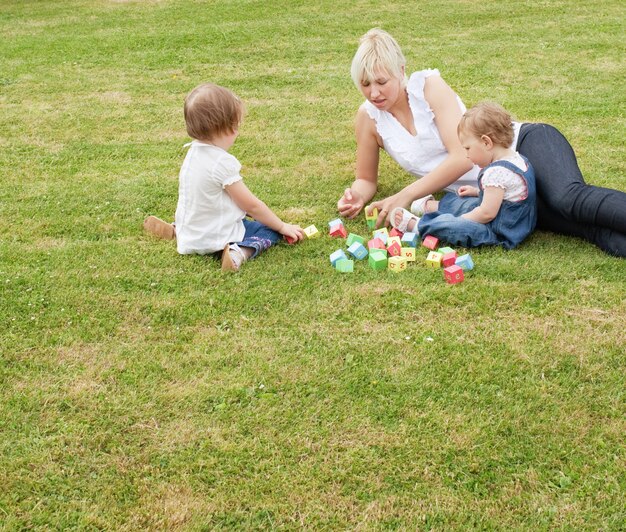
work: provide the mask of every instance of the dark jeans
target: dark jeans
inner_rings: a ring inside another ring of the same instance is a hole
[[[626,192],[588,185],[584,181],[571,145],[557,129],[549,124],[522,124],[516,150],[527,158],[534,167],[537,188],[538,218],[537,229],[545,230],[567,235],[580,237],[596,245],[605,252],[622,257],[626,257]]]
[[[236,243],[241,247],[248,247],[254,249],[252,256],[249,258],[254,258],[261,252],[266,250],[271,246],[281,241],[283,237],[279,233],[256,221],[245,219],[243,221],[245,232],[243,240]]]

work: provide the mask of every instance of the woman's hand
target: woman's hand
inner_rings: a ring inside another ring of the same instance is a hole
[[[366,212],[370,214],[374,208],[377,208],[379,213],[376,223],[376,228],[389,225],[390,223],[390,214],[394,208],[403,206],[400,198],[399,198],[397,194],[387,198],[373,202],[369,205]]]
[[[340,215],[346,218],[351,219],[355,218],[360,213],[364,206],[364,201],[362,196],[356,191],[350,188],[347,188],[342,196],[337,203],[337,207]]]
[[[477,197],[479,196],[479,192],[478,188],[473,186],[465,185],[466,186],[461,186],[457,191],[458,196],[463,197]]]

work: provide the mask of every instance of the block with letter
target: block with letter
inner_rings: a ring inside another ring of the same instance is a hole
[[[446,246],[447,247],[440,247],[437,251],[445,255],[445,254],[456,251],[454,249]]]
[[[443,253],[442,262],[442,266],[446,267],[454,265],[456,261],[457,255],[455,251],[453,251],[449,252]],[[441,247],[439,251],[441,254]]]
[[[355,258],[359,260],[365,259],[368,255],[368,252],[364,245],[360,242],[355,242],[350,246],[348,248],[348,253]]]
[[[394,240],[387,247],[388,254],[393,257],[402,255],[401,254],[401,248],[400,244],[396,241]]]
[[[402,237],[404,233],[398,230],[398,229],[394,227],[389,232],[389,236],[392,237],[396,237],[396,236],[400,238]]]
[[[381,239],[377,238],[372,238],[372,239],[368,241],[368,249],[372,250],[373,249],[386,249],[385,244]]]
[[[470,255],[469,254],[465,254],[460,256],[456,258],[455,264],[459,266],[465,271],[472,270],[474,267],[474,263]]]
[[[406,270],[407,266],[407,262],[406,258],[399,256],[389,257],[388,264],[388,269],[396,273],[398,273]]]
[[[368,227],[368,228],[372,229],[375,227],[376,223],[379,213],[377,208],[373,209],[371,214],[368,214],[369,209],[369,205],[365,210],[366,223]]]
[[[315,226],[316,225],[310,225],[303,230],[307,238],[311,239],[316,238],[320,236],[320,234],[318,230]]]
[[[449,284],[456,284],[462,282],[464,279],[464,274],[463,270],[460,266],[456,265],[452,265],[444,269],[444,276],[446,280]]]
[[[423,246],[432,251],[434,251],[437,247],[439,243],[439,239],[433,236],[429,235],[428,235],[423,238],[422,242],[422,246]]]
[[[416,249],[413,247],[402,247],[401,250],[401,254],[400,256],[405,258],[409,262],[414,262],[416,259]]]
[[[412,247],[417,248],[418,236],[416,233],[412,232],[408,232],[403,234],[401,240],[402,246],[408,247]]]
[[[331,227],[330,232],[330,236],[335,237],[333,238],[338,238],[340,237],[345,238],[349,235],[347,235],[347,231],[342,223],[341,224],[337,224]]]
[[[441,267],[441,263],[443,256],[441,253],[434,251],[430,251],[427,256],[426,261],[427,265],[433,268],[437,268]]]

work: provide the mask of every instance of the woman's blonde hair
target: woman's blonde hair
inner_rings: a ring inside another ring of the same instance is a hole
[[[204,83],[193,89],[185,99],[184,108],[184,116],[188,135],[194,139],[208,141],[220,135],[232,133],[238,129],[244,115],[244,106],[241,100],[229,89],[210,83]]]
[[[492,141],[496,145],[509,148],[514,140],[514,132],[511,115],[499,104],[491,102],[481,102],[465,112],[460,121],[457,127],[457,131],[460,135],[461,132],[472,134],[479,138],[484,135],[488,136]]]
[[[404,71],[406,60],[397,42],[390,34],[379,28],[373,28],[361,37],[359,47],[353,59],[351,67],[351,76],[356,86],[360,88],[362,83],[374,80],[382,70],[394,77],[402,80],[403,85],[407,83]]]

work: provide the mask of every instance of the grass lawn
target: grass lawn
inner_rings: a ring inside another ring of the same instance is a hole
[[[574,145],[588,183],[626,190],[623,1],[471,2],[253,1],[0,0],[0,321],[0,530],[420,529],[623,530],[626,525],[626,387],[626,264],[577,239],[537,232],[516,251],[483,248],[472,252],[476,267],[459,286],[446,285],[441,274],[418,263],[401,275],[373,271],[360,262],[350,276],[333,272],[327,257],[340,244],[329,236],[272,249],[235,275],[223,275],[213,257],[179,257],[173,244],[145,236],[140,225],[149,213],[171,220],[176,205],[178,173],[187,140],[181,115],[184,95],[202,81],[212,81],[232,88],[247,102],[248,114],[232,153],[241,160],[247,185],[285,220],[325,230],[342,190],[353,180],[355,156],[353,117],[363,98],[349,79],[349,66],[361,34],[377,25],[391,32],[402,45],[410,69],[437,68],[468,105],[484,99],[498,100],[521,121],[546,121],[560,128]],[[411,179],[384,155],[379,197],[397,191]],[[349,231],[366,235],[364,217],[346,223]]]

